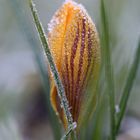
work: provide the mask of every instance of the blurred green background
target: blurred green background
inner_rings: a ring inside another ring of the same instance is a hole
[[[49,101],[49,85],[47,77],[44,82],[44,76],[47,76],[47,72],[46,59],[43,54],[40,43],[33,22],[28,4],[28,0],[0,0],[0,140],[53,140],[54,136],[59,138],[59,134],[53,134],[53,119],[51,116],[49,103],[46,104],[46,100]],[[116,92],[116,104],[119,99],[122,88],[130,67],[132,63],[140,34],[140,0],[105,0],[105,6],[106,6],[109,23],[111,51],[115,80]],[[140,140],[140,74],[140,68],[139,68],[128,104],[127,114],[124,119],[118,139],[119,140]],[[63,1],[61,0],[35,0],[36,6],[38,10],[41,20],[47,34],[47,25],[54,13],[61,5]],[[77,2],[82,3],[85,7],[95,23],[99,32],[101,24],[100,15],[100,0],[77,0]],[[104,126],[101,131],[105,131],[106,127]],[[47,97],[44,91],[44,88],[47,93]]]

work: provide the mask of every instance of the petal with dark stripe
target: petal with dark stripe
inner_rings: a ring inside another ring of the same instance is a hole
[[[49,25],[49,29],[48,38],[50,48],[57,68],[61,78],[70,107],[70,110],[72,114],[73,119],[78,123],[80,119],[81,113],[86,103],[93,93],[89,92],[89,84],[94,85],[98,79],[100,63],[100,51],[98,35],[94,24],[84,8],[80,5],[72,1],[66,1],[62,6],[55,14]],[[56,111],[64,125],[66,127],[67,125],[63,110],[60,105],[60,102],[58,97],[56,88],[54,82],[53,77],[51,77],[51,100],[54,110]],[[93,108],[95,108],[95,100],[94,100]]]

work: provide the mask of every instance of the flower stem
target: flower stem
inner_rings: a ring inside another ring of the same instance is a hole
[[[54,78],[58,93],[59,99],[60,97],[61,104],[64,110],[65,115],[68,123],[68,128],[74,124],[73,119],[71,114],[69,110],[69,107],[68,102],[66,97],[64,88],[62,82],[61,82],[59,74],[52,57],[51,52],[48,45],[47,40],[45,33],[45,32],[41,23],[35,7],[35,5],[32,0],[29,0],[30,6],[30,7],[32,14],[37,30],[39,34],[40,39],[43,47],[43,51],[44,50],[48,60],[50,67],[51,70]]]

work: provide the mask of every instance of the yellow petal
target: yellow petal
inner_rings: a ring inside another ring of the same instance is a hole
[[[74,121],[78,122],[80,117],[80,113],[86,101],[92,96],[88,95],[93,93],[87,92],[89,83],[93,77],[92,81],[96,81],[98,77],[100,62],[100,51],[98,35],[95,26],[83,6],[74,2],[70,0],[63,4],[61,8],[56,12],[51,21],[49,25],[49,29],[48,38],[49,44],[54,60],[62,81],[70,107],[70,111],[74,120]],[[67,126],[66,120],[62,109],[60,103],[57,93],[56,87],[53,79],[51,76],[51,101],[54,109],[59,116],[65,127]],[[95,98],[92,100],[95,102]],[[93,109],[95,106],[93,103]]]

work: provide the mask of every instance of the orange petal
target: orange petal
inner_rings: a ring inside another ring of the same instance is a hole
[[[69,104],[72,115],[74,121],[78,122],[79,116],[81,109],[82,104],[84,104],[85,94],[88,94],[87,89],[90,79],[94,78],[96,81],[98,76],[99,71],[100,61],[100,52],[99,41],[96,29],[91,19],[88,15],[85,9],[80,5],[70,0],[65,2],[62,6],[55,14],[49,25],[49,29],[48,38],[49,44],[54,60],[62,81]],[[51,101],[54,109],[60,117],[60,118],[63,123],[65,127],[67,126],[65,117],[57,93],[56,87],[53,79],[51,76]],[[87,97],[90,96],[86,95]]]

